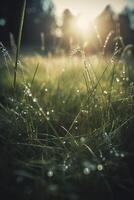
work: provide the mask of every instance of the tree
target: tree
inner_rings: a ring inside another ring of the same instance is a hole
[[[55,26],[54,6],[53,5],[52,0],[27,0],[27,4],[26,11],[24,26],[22,44],[27,45],[31,45],[36,46],[40,45],[40,35],[42,31],[45,35],[46,39],[46,43],[49,43],[50,38],[52,35],[53,30]],[[0,40],[4,43],[9,45],[9,32],[13,33],[15,40],[17,40],[20,21],[20,17],[22,8],[23,1],[21,0],[12,0],[14,1],[8,0],[1,0],[0,7],[0,18],[2,18],[6,19],[6,24],[5,26],[0,28]],[[5,35],[3,34],[6,33]]]
[[[66,51],[69,51],[70,47],[70,39],[74,39],[75,37],[75,17],[71,12],[69,9],[65,9],[63,13],[63,23],[61,29],[62,27],[63,41],[63,45]]]
[[[101,14],[96,17],[95,22],[95,30],[93,30],[89,37],[89,44],[87,47],[87,53],[90,52],[97,53],[97,51],[102,51],[105,47],[105,52],[109,53],[113,53],[113,52],[115,48],[115,44],[118,40],[118,48],[121,47],[122,47],[122,43],[120,40],[120,36],[122,37],[125,45],[132,44],[134,44],[134,39],[133,34],[134,36],[134,30],[132,30],[130,20],[130,15],[131,9],[127,8],[125,8],[119,15],[115,14],[110,5],[109,5],[105,7],[105,8],[101,13]]]
[[[0,18],[1,20],[5,20],[5,25],[1,26],[0,29],[0,41],[7,45],[8,43],[9,45],[9,33],[12,32],[14,34],[15,38],[17,37],[18,27],[17,28],[19,19],[20,12],[22,5],[22,1],[18,0],[19,1],[15,0],[14,1],[6,0],[1,0],[0,5]]]

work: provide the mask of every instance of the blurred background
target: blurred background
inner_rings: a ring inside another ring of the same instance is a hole
[[[113,45],[116,37],[123,37],[123,45],[134,44],[134,0],[102,0],[98,2],[97,0],[92,1],[90,0],[67,0],[27,0],[27,4],[24,23],[22,43],[21,45],[22,49],[27,52],[31,52],[36,51],[45,55],[46,55],[50,52],[55,54],[59,54],[63,53],[68,54],[72,48],[77,47],[77,46],[82,47],[87,55],[94,54],[100,52],[104,47],[106,42],[108,41],[106,52],[113,52]],[[20,24],[20,18],[22,10],[23,0],[0,0],[0,42],[2,42],[4,46],[13,49],[15,48],[17,42],[18,32]]]

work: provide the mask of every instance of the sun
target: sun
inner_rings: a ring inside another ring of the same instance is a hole
[[[90,26],[90,21],[88,17],[84,16],[78,16],[76,20],[76,31],[77,31],[83,35],[86,35],[88,33]]]

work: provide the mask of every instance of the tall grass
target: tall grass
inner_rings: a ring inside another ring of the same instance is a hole
[[[19,60],[19,55],[24,17],[26,6],[26,0],[24,2],[15,61],[15,68],[13,67],[14,59],[9,54],[5,54],[1,64],[0,124],[0,139],[1,163],[0,167],[1,181],[0,187],[6,198],[29,199],[89,199],[133,199],[134,180],[131,159],[133,159],[133,140],[134,104],[133,100],[134,94],[134,85],[132,64],[128,60],[127,49],[130,50],[130,47],[123,47],[121,55],[120,48],[116,48],[112,56],[104,58],[105,48],[108,42],[109,34],[103,49],[103,54],[97,55],[87,58],[81,48],[81,57],[69,57],[65,56],[59,57],[44,57],[39,55],[29,56],[22,56],[21,63]],[[14,87],[15,95],[12,95],[12,79],[8,77],[14,77]],[[1,49],[5,48],[2,45]]]
[[[124,74],[124,64],[120,61],[113,63],[105,61],[99,57],[91,58],[90,61],[86,61],[86,67],[81,58],[44,58],[38,55],[33,57],[24,57],[22,61],[23,65],[25,81],[23,79],[21,70],[18,71],[18,77],[16,94],[14,97],[10,91],[11,87],[8,82],[8,74],[4,67],[5,74],[3,84],[5,99],[4,104],[1,103],[1,119],[0,121],[2,144],[1,148],[4,156],[7,152],[6,148],[11,148],[10,157],[11,168],[15,179],[15,187],[19,188],[18,196],[23,193],[24,198],[28,198],[28,192],[24,185],[30,188],[32,196],[36,199],[41,196],[42,199],[47,198],[64,198],[70,199],[74,194],[78,199],[83,197],[85,192],[90,196],[97,196],[94,192],[90,194],[86,188],[88,184],[94,191],[98,189],[101,196],[105,187],[107,198],[111,198],[115,192],[114,183],[118,189],[118,181],[123,187],[129,187],[121,180],[120,176],[113,182],[113,178],[117,176],[119,170],[126,174],[125,164],[125,160],[130,153],[127,148],[134,145],[128,140],[131,135],[131,130],[133,119],[133,80],[129,79],[128,74]],[[100,180],[103,185],[101,189],[99,189]],[[130,130],[130,132],[127,136],[127,126]],[[127,146],[126,142],[127,140],[131,143]],[[35,66],[35,63],[40,63],[40,65]],[[78,193],[81,187],[81,194]],[[10,68],[11,74],[13,69]],[[114,174],[111,170],[115,170]],[[30,185],[34,183],[34,186]]]
[[[14,74],[14,80],[13,85],[15,90],[16,84],[16,79],[18,64],[19,55],[21,42],[23,27],[25,14],[26,6],[26,0],[24,0],[22,12],[19,29],[19,32],[17,44],[16,55],[15,61]]]

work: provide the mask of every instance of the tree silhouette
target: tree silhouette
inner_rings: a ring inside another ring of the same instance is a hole
[[[70,39],[74,39],[75,37],[75,17],[71,12],[69,9],[65,9],[63,13],[63,22],[62,26],[63,40],[63,45],[66,51],[68,52],[70,48]]]
[[[49,44],[50,38],[51,36],[52,38],[53,29],[55,28],[55,24],[54,7],[52,1],[53,0],[28,0],[27,3],[26,13],[25,18],[24,26],[22,43],[26,45],[31,45],[35,46],[40,45],[40,35],[42,31],[45,35],[46,39],[46,44]],[[0,39],[4,44],[9,45],[9,33],[11,32],[14,36],[15,40],[17,40],[18,33],[20,21],[20,17],[22,8],[23,1],[21,0],[12,0],[14,1],[8,0],[1,0],[0,5],[0,20],[6,20],[6,24],[3,26],[0,25]]]
[[[134,44],[134,39],[133,34],[134,36],[134,31],[131,27],[130,18],[130,9],[126,9],[119,14],[117,15],[112,9],[110,5],[107,5],[104,10],[96,17],[95,22],[95,27],[90,34],[89,39],[89,44],[86,49],[87,53],[89,52],[92,53],[96,53],[103,50],[105,45],[105,49],[105,50],[108,54],[113,52],[115,48],[115,43],[116,39],[122,37],[125,45],[132,44]],[[109,36],[110,34],[110,38]]]

